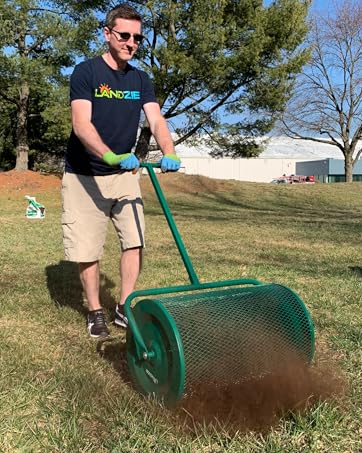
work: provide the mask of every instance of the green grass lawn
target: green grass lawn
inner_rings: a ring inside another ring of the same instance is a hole
[[[191,426],[157,403],[143,398],[132,388],[125,359],[125,335],[111,326],[114,339],[107,344],[103,355],[97,349],[97,342],[88,338],[85,327],[85,309],[76,266],[64,261],[60,225],[61,202],[59,189],[20,188],[1,188],[0,199],[0,336],[2,346],[0,356],[0,453],[65,452],[173,452],[208,453],[227,452],[264,453],[297,452],[362,453],[362,184],[308,185],[282,186],[214,180],[180,175],[160,175],[161,182],[196,272],[201,281],[252,278],[286,285],[298,293],[311,313],[316,329],[316,364],[321,363],[327,373],[320,378],[318,385],[328,384],[329,374],[341,376],[345,382],[345,391],[316,402],[301,413],[286,412],[263,430],[248,429],[246,424],[237,432],[216,419],[211,423],[197,419]],[[147,243],[143,269],[137,289],[188,283],[187,275],[146,175],[142,177],[146,213]],[[115,235],[110,226],[107,245],[101,267],[102,300],[110,318],[119,293],[118,265],[119,249]],[[34,196],[46,206],[46,218],[42,221],[25,219],[25,193]]]

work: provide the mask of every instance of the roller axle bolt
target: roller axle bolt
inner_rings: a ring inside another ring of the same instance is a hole
[[[144,351],[142,355],[143,359],[146,360],[150,360],[154,358],[155,358],[155,352],[153,351]]]

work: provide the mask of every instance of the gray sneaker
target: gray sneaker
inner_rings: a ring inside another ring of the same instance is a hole
[[[128,327],[128,320],[124,313],[124,309],[123,305],[117,305],[115,311],[115,318],[114,322],[116,326],[126,328]]]

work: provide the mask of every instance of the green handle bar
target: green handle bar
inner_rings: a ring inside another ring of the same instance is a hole
[[[255,285],[262,285],[263,283],[254,279],[245,279],[200,283],[198,278],[193,268],[192,264],[177,228],[165,197],[163,193],[153,168],[160,168],[160,163],[141,163],[141,167],[147,169],[149,175],[156,194],[182,259],[189,277],[191,284],[187,285],[173,286],[161,288],[153,288],[135,291],[128,296],[125,302],[124,312],[128,319],[128,323],[133,335],[139,359],[146,359],[153,357],[152,351],[148,351],[131,310],[131,303],[135,298],[140,297],[147,296],[207,289],[229,286],[244,285],[248,284]]]

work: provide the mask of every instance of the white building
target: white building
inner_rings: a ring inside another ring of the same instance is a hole
[[[274,179],[284,175],[288,175],[297,174],[297,163],[332,158],[339,159],[343,159],[343,155],[335,146],[317,143],[312,141],[294,140],[287,137],[272,137],[267,145],[265,151],[260,154],[258,158],[220,158],[216,159],[209,156],[207,149],[200,147],[192,147],[181,144],[177,146],[176,150],[182,161],[182,166],[186,174],[195,175],[201,175],[217,179],[231,179],[243,181],[260,182],[270,182]]]

